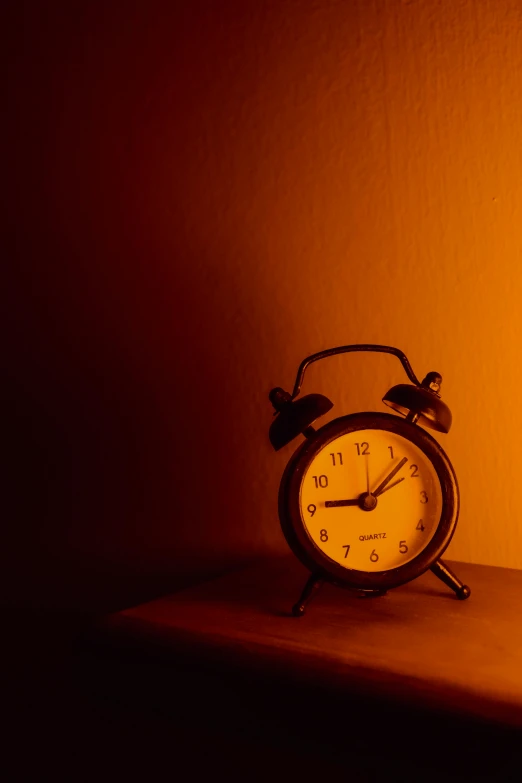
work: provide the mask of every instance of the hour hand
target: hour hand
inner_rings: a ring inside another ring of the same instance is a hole
[[[325,501],[325,507],[329,508],[349,506],[355,506],[359,505],[359,499],[342,499],[340,500],[329,500]]]
[[[381,490],[380,495],[381,495],[400,483],[404,480],[404,477],[403,477],[399,479],[390,484],[387,484],[385,488]]]
[[[399,471],[408,460],[405,456],[404,458],[400,460],[400,461],[372,494],[376,497],[383,493],[385,489],[389,483]]]

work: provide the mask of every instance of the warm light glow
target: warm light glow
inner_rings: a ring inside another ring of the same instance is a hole
[[[522,569],[521,475],[522,195],[522,0],[418,0],[299,0],[263,2],[188,0],[183,3],[9,3],[8,103],[2,119],[8,129],[5,221],[12,245],[3,255],[11,260],[4,298],[11,311],[7,325],[10,444],[4,448],[21,479],[15,495],[19,520],[6,523],[7,535],[19,539],[19,557],[7,557],[6,581],[38,601],[50,579],[61,599],[63,582],[75,583],[87,602],[95,591],[104,596],[138,574],[171,574],[205,560],[211,564],[289,549],[277,521],[277,493],[282,471],[298,442],[274,455],[266,434],[273,415],[266,396],[274,385],[291,385],[300,358],[323,347],[360,342],[392,344],[405,351],[420,376],[433,369],[443,374],[442,397],[453,413],[453,430],[436,436],[455,468],[463,501],[458,527],[445,558]],[[405,377],[392,358],[336,358],[310,370],[304,393],[323,392],[336,406],[321,422],[361,410],[387,411],[381,395]],[[401,487],[381,497],[390,504]]]

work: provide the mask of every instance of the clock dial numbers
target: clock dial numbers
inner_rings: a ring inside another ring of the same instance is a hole
[[[442,514],[442,492],[439,479],[431,462],[421,449],[404,437],[389,430],[356,430],[340,436],[326,445],[316,454],[304,473],[300,490],[301,517],[308,536],[327,557],[346,568],[364,571],[383,571],[403,565],[417,556],[428,545],[436,530]]]
[[[315,483],[315,488],[326,488],[328,485],[328,478],[327,476],[323,474],[324,475],[318,475],[320,476],[315,475],[312,477]]]

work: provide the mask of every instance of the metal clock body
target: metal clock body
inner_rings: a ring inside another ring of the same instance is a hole
[[[270,398],[276,410],[276,417],[270,430],[270,440],[277,451],[301,433],[306,438],[291,458],[281,480],[278,503],[281,526],[290,548],[312,573],[292,613],[300,616],[313,595],[324,581],[356,591],[363,596],[376,596],[413,579],[430,569],[462,599],[469,597],[470,591],[440,559],[454,535],[459,513],[459,493],[456,475],[449,459],[439,444],[422,426],[447,433],[451,425],[451,413],[440,397],[441,375],[432,371],[419,383],[404,354],[394,347],[364,344],[339,347],[313,355],[301,362],[292,396],[278,387],[272,390]],[[312,362],[332,355],[352,351],[389,352],[399,358],[412,384],[401,384],[389,390],[382,400],[399,414],[368,412],[347,415],[333,420],[316,430],[311,424],[333,406],[324,395],[311,394],[297,400],[306,367]]]
[[[417,426],[386,413],[362,413],[341,417],[325,425],[300,447],[289,462],[282,479],[279,496],[279,514],[283,531],[292,551],[311,570],[319,568],[340,586],[364,589],[386,590],[411,580],[427,570],[442,554],[450,542],[458,520],[459,496],[456,476],[446,454],[432,437]]]

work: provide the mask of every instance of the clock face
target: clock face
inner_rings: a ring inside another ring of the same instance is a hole
[[[299,494],[299,510],[307,535],[322,554],[343,568],[369,572],[379,572],[397,568],[411,561],[425,549],[437,531],[443,508],[443,495],[440,480],[430,459],[418,446],[399,434],[385,429],[359,429],[339,436],[320,449],[304,471]]]

